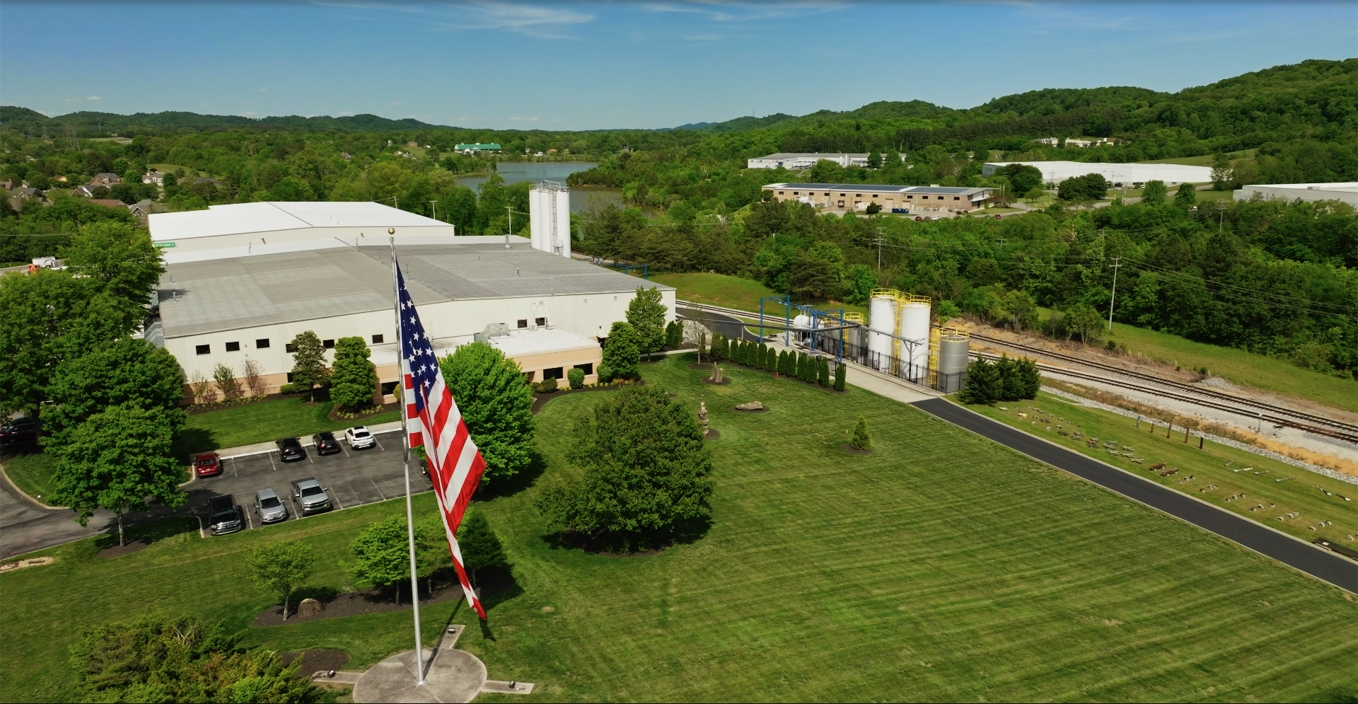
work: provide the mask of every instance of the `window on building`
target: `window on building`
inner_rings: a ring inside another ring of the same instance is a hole
[[[548,368],[543,370],[543,379],[557,379],[559,380],[564,378],[564,367],[556,367],[554,368]]]
[[[380,385],[380,390],[382,395],[390,395],[395,393],[398,382],[394,381],[390,382],[385,382]]]
[[[779,191],[778,193],[781,195],[785,195],[785,191]]]
[[[547,325],[546,320],[548,320],[544,317],[537,317],[535,320],[535,326],[543,326]]]
[[[798,191],[794,191],[793,194],[795,196],[799,195],[799,193]]]
[[[519,319],[517,322],[517,328],[523,329],[528,327],[528,323],[527,319]]]
[[[287,372],[286,377],[286,382],[289,383],[293,383],[294,379],[294,374],[291,372]]]
[[[240,343],[236,341],[225,343],[225,350],[229,352],[236,352],[240,350]]]
[[[371,344],[382,344],[384,341],[384,334],[375,334],[371,336]]]
[[[333,349],[335,345],[335,339],[327,339],[322,341],[324,349]]]
[[[285,343],[285,351],[288,353],[295,353],[297,350],[296,345],[292,343]]]
[[[583,370],[586,375],[590,375],[594,373],[593,367],[593,363],[586,363],[584,364],[580,364],[574,365],[574,369],[575,368]]]
[[[205,355],[210,353],[210,345],[205,344],[203,345],[197,345],[195,349],[197,355]]]
[[[923,200],[927,200],[929,197],[926,195],[922,195],[921,198]]]
[[[961,197],[955,196],[953,198],[954,201],[959,201]]]
[[[268,349],[270,346],[270,341],[268,338],[256,339],[256,349]]]

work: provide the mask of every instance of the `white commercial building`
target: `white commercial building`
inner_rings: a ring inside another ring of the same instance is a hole
[[[867,167],[868,153],[777,153],[761,157],[747,159],[747,168],[758,169],[767,169],[784,168],[797,170],[811,168],[819,161],[831,161],[843,167],[854,166]]]
[[[1267,200],[1338,201],[1358,207],[1358,182],[1335,182],[1330,183],[1277,184],[1259,185],[1246,185],[1233,193],[1234,200],[1249,200],[1256,196]]]
[[[988,177],[1004,166],[1015,163],[1036,167],[1041,171],[1045,182],[1056,184],[1067,179],[1094,173],[1100,174],[1114,187],[1138,187],[1149,181],[1158,180],[1170,186],[1186,183],[1207,183],[1212,181],[1211,167],[1170,164],[1118,163],[1093,163],[1066,161],[1023,161],[1019,162],[988,162],[983,165],[982,175]]]
[[[224,206],[226,223],[215,222],[212,210],[198,212],[201,232],[180,225],[175,239],[159,238],[155,242],[202,243],[217,239],[220,248],[165,249],[167,269],[158,288],[158,318],[146,329],[146,338],[172,352],[186,372],[186,381],[211,380],[219,363],[244,381],[246,361],[254,361],[263,383],[262,393],[276,393],[287,381],[294,362],[288,345],[300,332],[313,331],[329,349],[341,337],[358,336],[368,343],[386,401],[399,377],[391,250],[387,230],[395,229],[396,250],[410,291],[437,354],[443,355],[472,340],[484,339],[517,361],[528,380],[562,379],[573,366],[585,371],[588,382],[596,380],[602,345],[613,322],[622,321],[639,285],[658,288],[672,321],[676,290],[535,248],[525,238],[500,236],[453,237],[432,226],[411,235],[405,230],[423,227],[391,208],[386,222],[371,221],[357,239],[331,235],[332,227],[313,227],[309,238],[301,234],[306,228],[291,228],[292,241],[253,244],[260,233],[237,221],[230,206]],[[270,204],[287,213],[292,206],[359,205],[346,203]],[[312,217],[325,223],[318,206]]]

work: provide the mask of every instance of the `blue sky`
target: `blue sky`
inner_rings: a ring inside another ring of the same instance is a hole
[[[848,110],[876,100],[922,100],[962,109],[996,97],[1038,88],[1131,85],[1172,91],[1280,64],[1358,56],[1358,3],[1172,3],[971,2],[931,3],[772,2],[532,3],[521,2],[407,3],[354,2],[30,3],[0,2],[0,104],[20,105],[54,115],[85,109],[121,113],[175,110],[252,116],[373,114],[470,127],[545,129],[651,128],[780,112],[800,115],[820,109]]]

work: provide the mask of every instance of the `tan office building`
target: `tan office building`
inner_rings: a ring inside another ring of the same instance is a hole
[[[914,213],[967,212],[986,207],[994,190],[990,188],[853,184],[779,183],[764,186],[762,190],[770,192],[780,201],[800,201],[821,209],[849,212],[862,212],[875,202],[884,213],[910,214]]]

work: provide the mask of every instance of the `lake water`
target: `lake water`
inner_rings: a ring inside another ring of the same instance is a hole
[[[498,162],[496,173],[503,178],[507,185],[526,181],[535,182],[546,180],[564,183],[570,174],[590,169],[598,164],[591,162]],[[579,213],[594,207],[601,207],[609,203],[624,207],[620,188],[584,186],[570,188],[570,208],[572,213]],[[477,190],[488,180],[489,176],[472,176],[457,179],[456,183]]]

